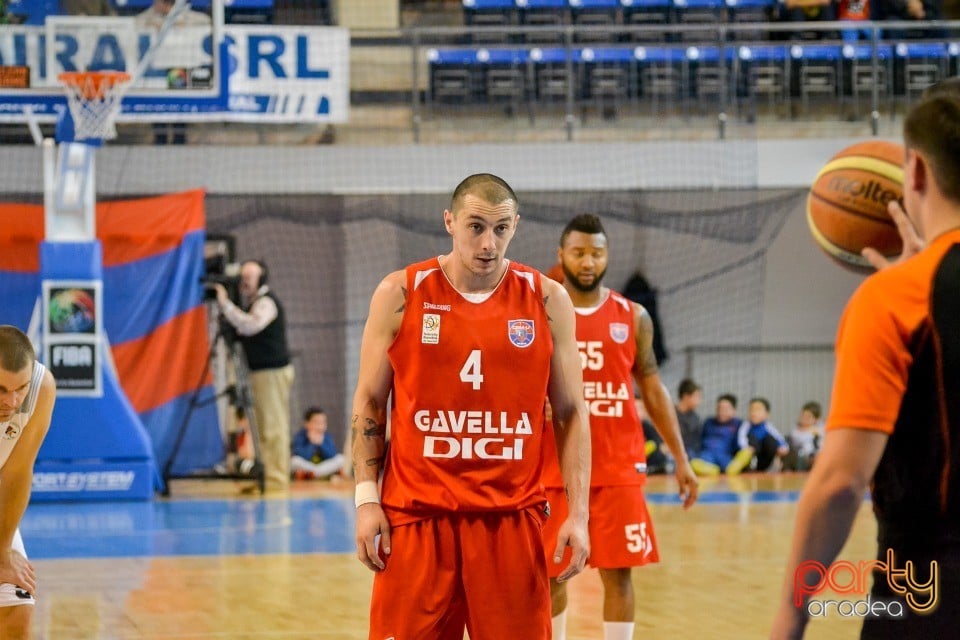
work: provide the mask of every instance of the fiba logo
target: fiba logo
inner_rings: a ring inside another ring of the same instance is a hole
[[[51,331],[55,333],[93,333],[95,326],[96,318],[95,303],[90,291],[84,289],[70,288],[60,290],[51,296],[48,311]]]

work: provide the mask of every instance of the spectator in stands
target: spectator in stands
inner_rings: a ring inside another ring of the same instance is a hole
[[[876,0],[876,20],[919,21],[938,20],[942,13],[942,0]],[[943,37],[943,29],[884,29],[884,37],[890,39],[937,37]]]
[[[328,417],[321,407],[310,407],[304,414],[304,427],[294,436],[291,446],[291,470],[295,479],[329,479],[342,473],[346,459],[338,450],[328,430]]]
[[[78,16],[116,16],[116,11],[108,0],[61,0],[60,5],[62,12],[69,15]]]
[[[156,30],[161,27],[175,4],[174,0],[153,0],[152,6],[138,14],[135,18],[138,29],[149,29]],[[208,14],[187,8],[180,13],[174,22],[174,26],[208,26],[212,23]]]
[[[678,390],[678,401],[676,405],[676,410],[684,446],[687,451],[688,457],[692,459],[699,456],[701,449],[703,433],[703,422],[697,411],[702,399],[702,391],[699,385],[687,377],[680,382]]]
[[[871,20],[871,0],[839,0],[837,7],[837,19],[841,21],[859,22]],[[841,32],[841,37],[844,42],[855,42],[859,40],[871,40],[872,34],[870,29],[856,28],[858,29],[843,29]]]
[[[778,0],[777,13],[781,22],[820,22],[833,21],[837,19],[835,0]],[[817,39],[830,38],[834,35],[832,32],[811,30],[807,31],[799,30],[786,35],[791,39],[813,40]]]
[[[816,455],[822,446],[824,434],[824,425],[821,419],[822,412],[821,405],[813,400],[804,404],[799,415],[796,427],[787,437],[790,448],[789,452],[784,459],[784,470],[807,471],[811,469]]]
[[[775,461],[787,455],[789,448],[787,441],[776,429],[769,420],[770,403],[765,397],[755,397],[750,400],[748,418],[739,427],[737,441],[738,453],[734,460],[726,469],[727,475],[734,475],[749,468],[759,471],[771,470]]]
[[[737,397],[731,393],[725,393],[718,397],[716,405],[716,415],[707,419],[703,425],[703,434],[700,455],[691,461],[692,469],[699,475],[717,475],[728,469],[733,470],[743,468],[742,457],[746,457],[748,464],[754,453],[749,450],[739,452],[737,446],[737,436],[742,421],[736,416]]]

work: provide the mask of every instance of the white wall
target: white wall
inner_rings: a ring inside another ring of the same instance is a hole
[[[763,313],[762,343],[832,343],[835,335],[837,323],[847,300],[864,277],[846,270],[834,262],[817,247],[808,229],[804,207],[802,206],[789,215],[786,223],[768,251]]]

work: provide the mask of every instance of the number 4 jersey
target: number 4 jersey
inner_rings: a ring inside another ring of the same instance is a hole
[[[452,287],[436,258],[406,267],[407,297],[400,328],[388,354],[394,371],[390,442],[383,481],[382,502],[395,526],[436,512],[516,510],[545,503],[539,476],[545,404],[553,344],[544,304],[540,273],[518,263],[508,262],[506,273],[495,290],[473,302]]]

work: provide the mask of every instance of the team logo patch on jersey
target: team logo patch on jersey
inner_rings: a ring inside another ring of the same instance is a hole
[[[511,343],[518,347],[523,348],[527,347],[534,341],[535,333],[535,328],[534,321],[526,319],[508,320],[508,335]]]
[[[622,344],[626,342],[629,336],[629,325],[622,323],[610,323],[609,328],[611,338],[617,343]]]
[[[424,344],[439,344],[440,325],[441,317],[437,314],[428,314],[423,314],[421,341]]]
[[[21,431],[21,427],[18,423],[11,421],[6,424],[3,430],[3,438],[11,440],[16,439],[19,435]]]

